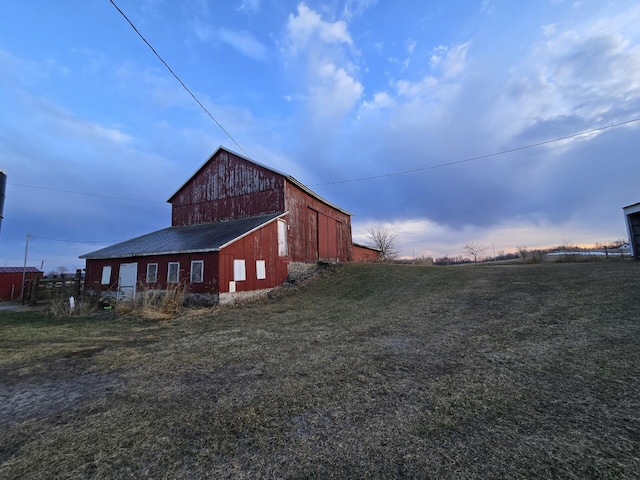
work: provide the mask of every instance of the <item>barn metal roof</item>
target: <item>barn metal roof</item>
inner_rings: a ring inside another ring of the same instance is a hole
[[[170,227],[141,236],[89,253],[80,256],[81,259],[97,259],[120,258],[156,255],[176,254],[219,251],[223,247],[276,219],[285,213],[272,214],[220,222],[183,226]]]
[[[0,267],[0,274],[7,273],[41,273],[41,270],[40,270],[35,267]]]
[[[367,245],[355,242],[352,242],[353,245],[356,246],[378,252],[381,252],[381,250],[375,246]]]

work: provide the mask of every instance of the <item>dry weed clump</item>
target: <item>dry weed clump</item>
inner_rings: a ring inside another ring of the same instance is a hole
[[[544,253],[540,250],[530,250],[524,247],[519,247],[519,255],[522,260],[522,263],[527,264],[540,264],[544,262]]]
[[[161,290],[151,289],[145,286],[139,286],[138,291],[135,298],[118,301],[116,304],[116,310],[123,315],[139,317],[144,319],[153,320],[164,320],[173,318],[185,308],[185,302],[188,289],[188,285],[183,283],[169,286],[165,290]]]
[[[52,301],[46,305],[45,312],[49,315],[56,318],[72,316],[86,316],[95,311],[96,306],[90,299],[83,296],[76,298],[72,296],[70,297],[62,296],[52,300]]]

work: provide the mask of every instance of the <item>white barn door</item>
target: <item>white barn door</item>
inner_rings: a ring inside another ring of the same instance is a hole
[[[119,300],[130,300],[134,299],[136,294],[137,272],[137,263],[120,264],[117,298]]]

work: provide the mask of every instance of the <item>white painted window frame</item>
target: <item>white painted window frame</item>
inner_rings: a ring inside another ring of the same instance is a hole
[[[149,263],[147,264],[146,275],[146,283],[152,284],[157,283],[158,277],[158,263]],[[152,271],[152,267],[155,267],[155,271]]]
[[[277,224],[278,255],[280,257],[288,257],[288,248],[287,235],[288,229],[287,222],[282,219],[278,219]]]
[[[238,282],[239,281],[246,281],[246,263],[244,259],[234,259],[234,281]]]
[[[190,283],[203,283],[204,279],[204,260],[193,260],[192,262],[191,260],[190,279]],[[200,265],[199,278],[194,278],[194,267],[198,265]]]
[[[256,260],[256,277],[259,281],[260,280],[266,279],[266,261],[264,260]]]
[[[180,262],[168,262],[167,275],[167,284],[175,284],[179,283],[180,269]],[[175,281],[172,281],[172,266],[175,266]]]
[[[110,285],[111,281],[110,279],[111,279],[112,268],[110,265],[106,265],[102,267],[101,285]]]

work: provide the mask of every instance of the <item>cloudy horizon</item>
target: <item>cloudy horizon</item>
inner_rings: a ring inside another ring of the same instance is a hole
[[[382,225],[397,233],[402,256],[458,256],[469,241],[498,252],[557,245],[604,243],[626,238],[622,207],[639,201],[640,99],[640,5],[622,1],[601,2],[548,0],[524,5],[498,0],[435,2],[356,0],[331,1],[239,0],[225,3],[191,0],[183,2],[122,0],[115,2],[214,117],[214,122],[160,62],[109,1],[64,3],[10,0],[0,21],[0,168],[8,174],[4,216],[0,233],[0,266],[22,266],[27,232],[32,234],[27,264],[46,270],[84,268],[79,255],[171,225],[168,199],[220,145],[294,177],[326,199],[352,213],[353,241],[365,242],[368,227]]]

